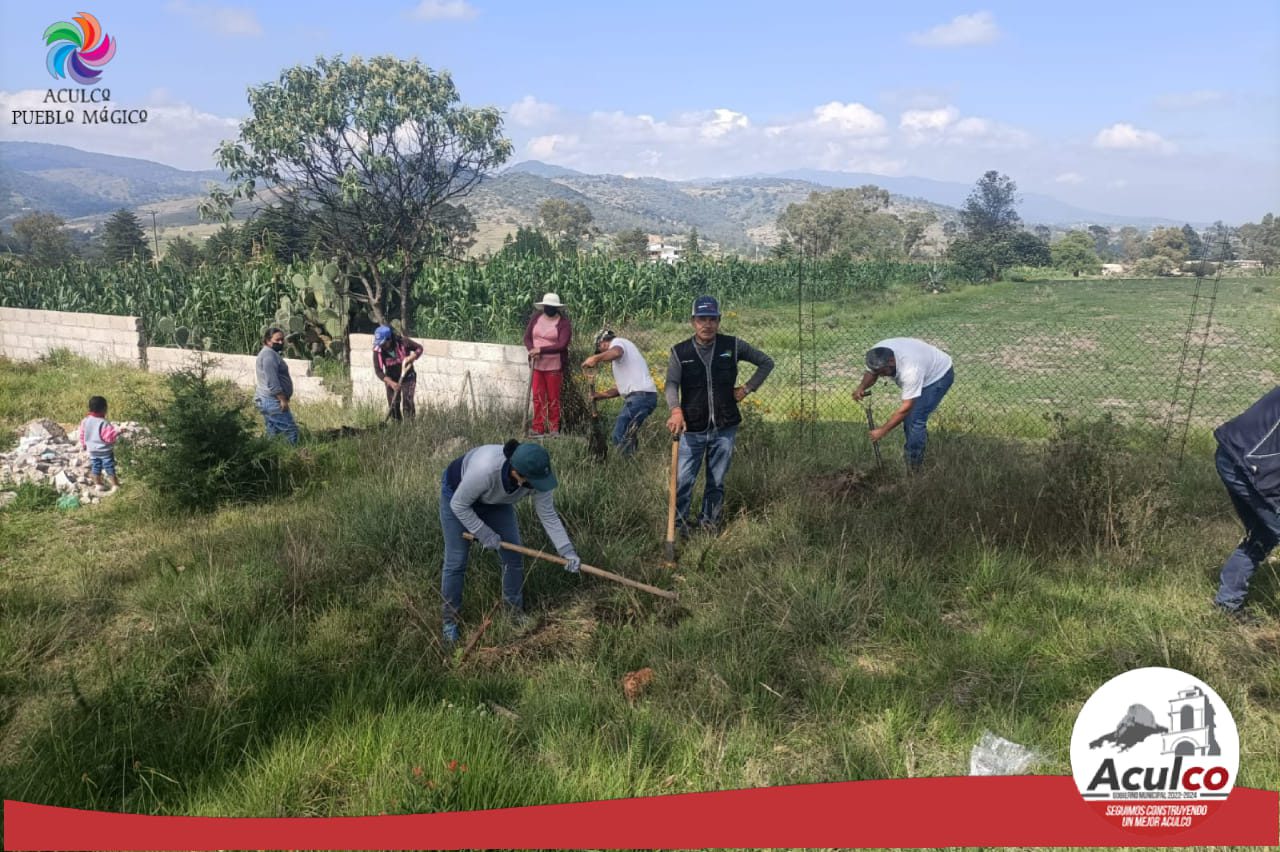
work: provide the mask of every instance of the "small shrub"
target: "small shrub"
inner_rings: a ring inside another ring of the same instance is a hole
[[[1095,419],[1070,419],[1056,413],[1051,419],[1054,430],[1049,440],[1046,467],[1054,511],[1059,521],[1078,529],[1083,543],[1112,548],[1136,558],[1159,529],[1171,501],[1166,473],[1150,463],[1154,449],[1141,447],[1143,436],[1117,422],[1109,413]]]
[[[140,475],[174,511],[204,511],[226,502],[247,502],[262,499],[283,490],[286,478],[283,474],[284,459],[289,451],[282,443],[256,434],[246,410],[246,401],[229,384],[211,382],[203,365],[193,370],[175,372],[167,380],[171,398],[162,409],[150,411],[155,442],[137,451]]]

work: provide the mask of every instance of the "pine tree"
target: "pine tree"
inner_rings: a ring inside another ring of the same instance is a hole
[[[103,241],[104,258],[109,262],[115,263],[135,260],[150,261],[152,256],[151,249],[139,220],[131,211],[123,208],[114,213],[105,223]]]

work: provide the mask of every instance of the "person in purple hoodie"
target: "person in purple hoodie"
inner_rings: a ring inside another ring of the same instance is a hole
[[[118,432],[115,426],[106,419],[108,404],[103,396],[92,396],[87,404],[89,412],[80,424],[79,433],[81,447],[89,452],[91,463],[91,471],[97,485],[104,490],[108,488],[104,476],[110,483],[109,493],[114,492],[119,486],[114,455],[114,447],[118,437]]]

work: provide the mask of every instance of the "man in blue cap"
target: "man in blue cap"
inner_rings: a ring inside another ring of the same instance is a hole
[[[462,534],[469,531],[484,548],[498,553],[502,563],[502,597],[515,622],[523,622],[523,556],[501,547],[502,543],[521,545],[514,504],[530,497],[544,530],[561,557],[567,559],[565,570],[576,574],[582,564],[555,508],[552,493],[558,483],[547,450],[536,444],[509,440],[505,445],[492,444],[475,447],[450,463],[442,475],[439,513],[445,550],[441,584],[443,602],[443,638],[448,644],[459,640],[464,579],[469,557],[469,544]]]
[[[694,301],[691,319],[694,336],[672,347],[669,358],[665,394],[671,413],[667,426],[672,435],[680,438],[676,499],[677,527],[683,535],[688,533],[687,515],[691,505],[693,487],[705,459],[706,477],[699,526],[706,531],[716,533],[723,509],[725,479],[733,454],[738,426],[742,420],[738,405],[747,395],[757,390],[773,369],[773,359],[739,338],[720,334],[720,311],[717,300],[710,296],[700,296]],[[738,361],[745,361],[757,367],[746,383],[738,384]]]
[[[412,364],[423,355],[423,346],[394,332],[388,325],[380,325],[375,331],[373,343],[374,370],[377,378],[385,384],[390,416],[396,420],[402,420],[401,408],[403,415],[411,420],[416,416],[415,396],[416,390],[416,373]]]

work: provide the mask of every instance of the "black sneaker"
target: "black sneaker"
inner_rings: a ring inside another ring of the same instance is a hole
[[[1218,604],[1213,605],[1220,613],[1240,626],[1251,627],[1259,626],[1261,623],[1261,619],[1243,607],[1234,609]]]

